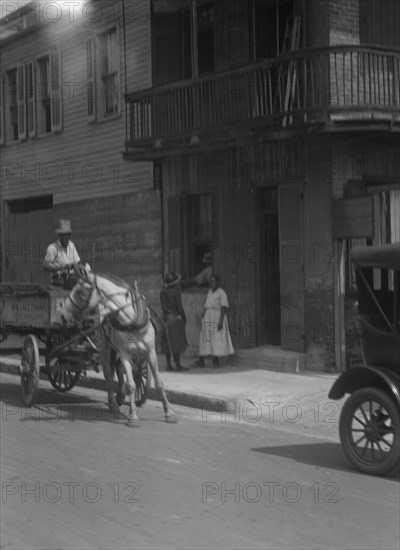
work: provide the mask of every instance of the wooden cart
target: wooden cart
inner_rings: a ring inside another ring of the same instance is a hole
[[[99,370],[100,366],[99,355],[96,343],[99,328],[93,318],[80,325],[67,325],[62,322],[61,313],[64,301],[71,291],[58,288],[48,288],[36,283],[0,283],[0,325],[1,343],[11,334],[23,336],[20,368],[22,399],[26,406],[33,406],[39,385],[40,365],[39,350],[39,342],[44,344],[45,369],[50,383],[58,392],[66,392],[73,388],[83,373],[90,369]],[[137,357],[134,366],[136,389],[136,403],[139,407],[145,402],[151,379],[147,362]],[[114,353],[109,360],[118,360]]]

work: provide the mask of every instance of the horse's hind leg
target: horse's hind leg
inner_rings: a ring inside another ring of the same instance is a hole
[[[126,379],[126,388],[129,398],[129,411],[127,425],[130,427],[135,427],[140,425],[140,421],[138,417],[137,412],[135,401],[135,383],[133,378],[131,362],[125,358],[119,358],[124,368]]]
[[[116,370],[118,381],[118,391],[116,395],[116,401],[119,407],[120,406],[124,403],[127,394],[125,381],[124,378],[124,368],[122,363],[120,359],[118,358],[116,362]]]
[[[177,418],[168,401],[165,391],[164,385],[159,375],[157,354],[154,348],[149,350],[148,360],[154,380],[155,386],[160,393],[161,398],[165,415],[166,422],[171,423],[177,423]]]

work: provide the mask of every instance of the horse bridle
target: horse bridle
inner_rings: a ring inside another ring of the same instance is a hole
[[[69,296],[70,301],[77,310],[81,312],[85,310],[91,299],[95,290],[99,298],[99,303],[101,302],[103,306],[106,306],[106,300],[112,300],[112,296],[125,295],[127,298],[129,295],[129,290],[116,292],[108,295],[101,291],[97,283],[97,276],[93,273],[94,279],[93,285],[89,280],[81,279],[84,283],[88,284],[91,289],[91,292],[82,307],[80,306]],[[122,311],[131,304],[128,303],[115,310],[111,311],[104,317],[103,323],[107,318],[111,316],[116,315]]]

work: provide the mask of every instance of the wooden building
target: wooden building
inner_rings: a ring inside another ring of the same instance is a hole
[[[204,251],[212,250],[214,270],[219,273],[230,302],[229,320],[235,348],[269,345],[297,352],[308,369],[343,369],[357,353],[352,317],[354,278],[348,254],[354,242],[380,242],[400,240],[399,165],[398,145],[400,116],[400,7],[394,0],[117,0],[82,3],[72,11],[53,12],[38,1],[2,19],[1,64],[2,91],[1,112],[1,174],[3,279],[10,280],[39,280],[44,246],[53,238],[53,226],[59,217],[70,217],[79,251],[97,270],[114,272],[132,282],[136,278],[152,304],[157,306],[161,275],[171,268],[190,278],[201,270]],[[205,289],[190,289],[184,293],[189,343],[195,349]],[[376,276],[376,284],[390,284]]]
[[[352,0],[152,0],[151,5],[152,63],[152,85],[150,89],[128,93],[128,129],[125,160],[153,160],[162,194],[164,269],[175,269],[189,277],[199,272],[204,251],[212,249],[214,270],[219,273],[230,300],[230,324],[236,347],[269,345],[299,352],[308,369],[343,369],[357,353],[352,314],[354,278],[347,254],[354,241],[377,242],[399,240],[399,104],[400,6],[396,1]],[[201,291],[190,291],[184,296],[195,327],[204,297]]]
[[[14,281],[48,281],[48,275],[42,272],[42,264],[47,244],[56,238],[54,230],[59,218],[70,218],[73,231],[72,237],[82,258],[99,271],[114,273],[133,283],[135,279],[153,302],[158,302],[161,277],[161,225],[159,192],[154,190],[153,167],[151,162],[123,162],[126,116],[125,91],[151,87],[152,82],[150,57],[150,5],[145,2],[135,3],[135,9],[125,9],[122,1],[102,0],[98,2],[63,2],[32,2],[1,19],[1,62],[2,94],[1,145],[2,279]]]

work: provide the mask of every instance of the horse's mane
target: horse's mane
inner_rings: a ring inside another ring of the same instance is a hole
[[[131,289],[131,286],[125,281],[116,275],[107,273],[107,274],[101,273],[103,274],[98,274],[102,277],[108,280],[118,286],[120,286],[126,289]]]

